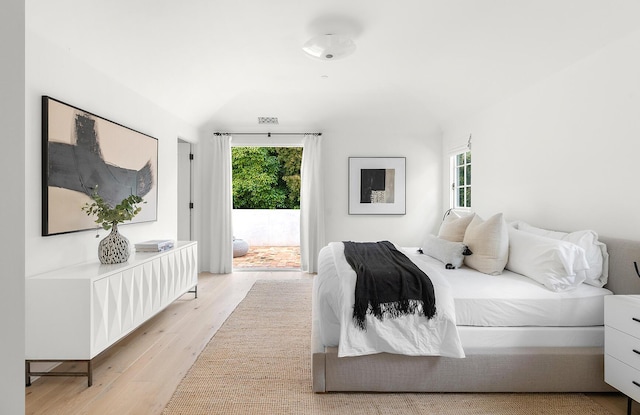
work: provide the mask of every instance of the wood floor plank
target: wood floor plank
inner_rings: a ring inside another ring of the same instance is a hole
[[[244,271],[221,275],[203,273],[199,276],[197,300],[190,294],[184,295],[156,316],[94,360],[94,385],[88,389],[85,378],[42,377],[34,381],[32,386],[25,389],[26,414],[37,414],[159,414],[171,397],[176,387],[205,346],[258,279],[289,279],[312,278],[308,273],[285,271],[267,272]],[[619,394],[587,394],[590,398],[615,415],[626,415],[626,398]],[[56,370],[69,370],[74,364],[63,364]],[[633,415],[640,415],[640,404],[634,404]]]

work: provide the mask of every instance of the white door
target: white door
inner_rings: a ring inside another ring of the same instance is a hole
[[[191,210],[190,206],[191,202],[191,144],[182,140],[178,140],[178,207],[178,240],[185,241],[191,240]]]

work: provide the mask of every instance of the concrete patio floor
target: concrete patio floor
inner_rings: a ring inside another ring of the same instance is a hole
[[[274,268],[293,269],[300,269],[300,246],[251,246],[246,255],[233,258],[233,268],[236,269]]]

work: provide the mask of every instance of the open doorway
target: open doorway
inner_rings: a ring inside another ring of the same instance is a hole
[[[300,270],[300,171],[302,156],[302,147],[276,147],[238,146],[232,148],[233,227],[234,239],[234,255],[233,270]]]

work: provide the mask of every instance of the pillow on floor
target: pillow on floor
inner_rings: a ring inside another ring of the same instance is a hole
[[[587,262],[584,249],[571,242],[546,237],[509,227],[509,255],[506,268],[512,271],[531,278],[551,290],[557,292],[571,290],[586,280],[584,272],[589,266]]]
[[[508,227],[501,212],[484,221],[479,215],[475,215],[469,224],[464,235],[463,243],[470,249],[473,254],[464,258],[464,264],[485,274],[494,275],[498,275],[502,273],[508,260],[509,245]]]
[[[438,233],[438,237],[452,242],[462,242],[464,238],[465,232],[469,224],[475,215],[474,214],[470,214],[462,216],[452,211],[444,219],[441,225]]]
[[[575,244],[584,249],[586,258],[589,268],[578,272],[585,275],[584,283],[598,287],[602,287],[607,283],[608,279],[609,257],[606,245],[598,240],[598,235],[595,231],[589,230],[576,231],[571,233],[554,231],[538,228],[521,221],[517,221],[511,225],[517,229],[526,232],[542,236],[570,242]]]
[[[421,247],[422,253],[432,257],[444,263],[446,269],[453,269],[461,267],[465,256],[471,254],[471,252],[466,245],[461,242],[453,242],[431,235],[427,235]]]

